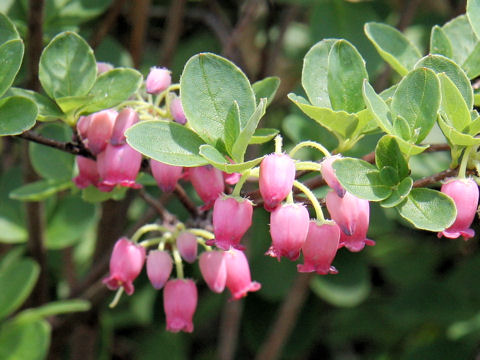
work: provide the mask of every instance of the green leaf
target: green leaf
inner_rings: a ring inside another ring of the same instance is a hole
[[[279,133],[279,129],[263,128],[257,128],[254,134],[250,140],[249,144],[262,144],[267,142],[275,138],[275,136]]]
[[[22,203],[11,199],[8,196],[11,190],[15,189],[22,180],[22,175],[20,167],[11,167],[13,168],[3,170],[0,179],[0,242],[5,243],[23,243],[27,241],[28,235],[26,225],[24,207]]]
[[[408,141],[412,138],[413,134],[412,133],[412,129],[410,129],[410,125],[408,123],[403,117],[398,115],[394,120],[393,128],[393,132],[392,133],[405,140]]]
[[[333,110],[343,110],[349,113],[355,113],[364,109],[365,105],[362,97],[359,97],[364,79],[368,79],[368,74],[365,67],[365,62],[357,50],[352,44],[345,40],[338,40],[331,49],[328,60],[328,93]]]
[[[336,160],[333,164],[338,180],[345,189],[357,197],[371,201],[380,201],[391,195],[391,188],[382,181],[379,170],[373,165],[359,159],[349,158],[343,158],[345,159]]]
[[[428,55],[421,59],[415,66],[415,68],[420,68],[424,67],[428,68],[432,70],[437,74],[444,73],[450,78],[457,87],[461,93],[469,109],[471,109],[473,105],[473,94],[472,87],[469,80],[467,76],[464,72],[456,63],[449,59],[443,56],[439,55]]]
[[[384,131],[388,133],[392,133],[393,129],[391,121],[391,116],[389,108],[383,99],[378,95],[376,93],[372,86],[367,82],[369,81],[364,81],[362,92],[364,100],[368,110],[370,111],[377,123],[380,128]]]
[[[416,145],[409,142],[397,136],[394,137],[397,141],[399,145],[399,147],[403,154],[405,154],[408,158],[413,155],[417,155],[421,153],[426,150],[429,146],[430,145]]]
[[[118,187],[120,186],[115,187],[112,191],[108,192],[103,192],[99,190],[93,186],[89,186],[82,190],[82,200],[86,202],[92,203],[96,203],[105,201],[111,199],[119,201],[124,198],[128,188],[124,187]]]
[[[277,77],[267,77],[252,84],[252,88],[255,94],[256,102],[257,106],[258,106],[262,98],[266,98],[267,102],[266,106],[270,105],[275,96],[280,84],[280,79]]]
[[[13,321],[3,324],[0,330],[0,358],[6,360],[37,360],[46,359],[50,342],[50,325],[44,320],[37,321],[17,324]]]
[[[65,190],[72,187],[73,183],[69,180],[54,180],[51,179],[47,180],[42,180],[27,184],[20,187],[14,190],[10,194],[10,198],[23,201],[41,201],[51,196],[60,191]]]
[[[52,4],[51,8],[47,6],[45,13],[46,19],[45,21],[47,26],[53,28],[60,28],[76,26],[80,24],[96,17],[104,12],[112,2],[112,0],[85,0],[79,1],[73,0],[54,1],[47,2],[47,5]]]
[[[64,118],[65,115],[57,105],[56,103],[49,98],[37,92],[25,89],[17,88],[12,87],[8,90],[7,95],[12,96],[21,96],[27,98],[31,100],[37,105],[38,109],[37,120],[42,121],[52,121]]]
[[[239,135],[240,131],[239,108],[238,104],[235,100],[228,114],[225,123],[225,147],[228,153],[232,156],[232,149],[235,142]]]
[[[243,162],[245,153],[248,145],[254,133],[258,126],[258,123],[265,113],[267,100],[264,98],[262,98],[254,113],[253,113],[248,121],[245,125],[241,130],[235,142],[232,147],[232,155],[233,159],[237,162]]]
[[[85,300],[77,299],[70,300],[62,300],[48,303],[39,307],[25,310],[17,314],[13,322],[16,324],[21,324],[39,320],[48,317],[56,315],[71,313],[76,312],[81,312],[88,311],[91,307],[89,302]]]
[[[480,75],[480,43],[477,43],[477,44],[465,61],[462,66],[462,68],[466,73],[469,79],[473,79]]]
[[[95,83],[87,95],[92,96],[92,100],[80,111],[88,113],[94,112],[113,107],[128,99],[131,95],[137,91],[142,82],[142,75],[137,71],[133,69],[121,68],[117,68],[101,74],[97,79]]]
[[[381,169],[386,166],[392,167],[396,172],[399,179],[400,180],[404,179],[409,174],[408,164],[405,159],[399,148],[399,146],[396,140],[393,136],[386,135],[381,138],[377,144],[375,151],[375,161],[378,168]]]
[[[180,80],[182,104],[190,125],[198,135],[208,143],[215,146],[219,141],[224,142],[224,127],[227,116],[234,101],[238,102],[239,108],[240,129],[244,128],[248,120],[255,110],[256,105],[254,93],[246,76],[241,70],[228,60],[210,53],[202,53],[192,57],[185,66]]]
[[[129,145],[146,156],[167,164],[188,167],[201,166],[207,164],[204,158],[199,155],[199,147],[205,143],[195,132],[179,124],[168,121],[144,121],[136,124],[127,130],[126,134]]]
[[[0,272],[0,287],[2,290],[0,293],[0,319],[5,318],[19,308],[27,298],[33,289],[37,280],[40,270],[38,264],[29,259],[23,259],[15,262]]]
[[[82,110],[80,109],[93,101],[93,96],[89,95],[83,95],[81,96],[68,96],[56,99],[57,104],[63,112],[69,115],[77,111]],[[73,116],[77,118],[80,114],[73,114]]]
[[[241,172],[254,167],[262,161],[263,157],[257,158],[246,162],[236,163],[232,164],[226,159],[224,157],[217,149],[210,145],[206,144],[200,146],[200,155],[204,157],[208,162],[208,163],[221,170],[227,173]]]
[[[452,60],[459,65],[463,64],[468,56],[476,45],[478,40],[466,15],[461,15],[446,23],[442,28],[449,39],[452,46],[453,53],[452,54]]]
[[[403,76],[413,69],[415,64],[421,56],[421,54],[417,47],[410,42],[402,33],[393,27],[386,24],[371,22],[366,24],[364,29],[367,36],[376,48],[382,58],[391,65],[393,69]]]
[[[50,97],[55,99],[65,97],[86,95],[95,83],[97,72],[95,57],[92,50],[84,39],[72,32],[65,32],[56,36],[47,46],[44,50],[40,58],[39,71],[39,79],[45,91]]]
[[[302,85],[310,101],[310,103],[316,106],[324,108],[331,108],[331,105],[328,93],[327,79],[328,69],[328,59],[331,48],[338,39],[324,39],[313,46],[307,53],[304,58],[302,74]]]
[[[413,185],[413,179],[410,177],[406,177],[397,186],[392,188],[392,194],[388,198],[381,201],[380,203],[382,207],[388,208],[396,206],[402,202],[407,197],[411,190]]]
[[[412,190],[405,201],[397,207],[400,215],[416,227],[420,229],[431,231],[441,231],[452,225],[456,217],[456,210],[455,205],[452,199],[446,195],[438,191],[425,188],[417,188]]]
[[[430,40],[430,54],[437,54],[442,55],[446,57],[451,58],[453,53],[452,46],[450,41],[442,28],[436,25],[432,29]]]
[[[441,94],[442,98],[441,105],[441,112],[448,124],[452,126],[457,130],[462,131],[465,127],[471,123],[470,111],[465,102],[459,90],[446,74],[439,74],[438,77],[441,84]]]
[[[480,0],[469,0],[467,1],[466,10],[466,14],[468,18],[470,24],[477,37],[480,38]]]
[[[464,132],[474,136],[478,135],[480,132],[480,117],[478,117],[470,123],[463,131]]]
[[[441,129],[446,138],[450,141],[451,144],[456,145],[464,146],[479,145],[480,143],[480,138],[476,138],[471,135],[463,133],[457,130],[453,127],[448,124],[443,118],[438,118],[438,122]]]
[[[4,94],[12,84],[20,68],[22,61],[24,53],[24,46],[22,40],[18,39],[10,40],[4,43],[0,47],[0,58],[2,61],[0,68],[0,97]],[[0,34],[0,38],[2,37]]]
[[[0,100],[0,136],[11,135],[18,135],[34,126],[38,113],[38,109],[34,102],[24,97],[12,96]]]
[[[20,39],[20,36],[12,21],[4,14],[0,12],[0,44],[3,44],[11,40]]]
[[[440,102],[440,86],[438,78],[432,70],[425,68],[418,68],[408,73],[399,84],[391,102],[392,117],[394,118],[398,115],[402,116],[408,123],[410,128],[414,134],[413,141],[417,143],[423,140],[428,134],[435,123]]]

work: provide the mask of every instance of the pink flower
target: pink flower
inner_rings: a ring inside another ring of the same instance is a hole
[[[218,197],[214,204],[213,215],[213,223],[215,238],[211,243],[224,250],[229,250],[230,247],[241,248],[239,244],[241,239],[250,227],[252,223],[253,206],[251,202],[247,199],[229,196],[223,195],[225,196]]]
[[[363,199],[359,199],[347,191],[342,199],[334,192],[329,192],[326,197],[326,204],[332,218],[338,225],[342,231],[340,239],[340,247],[344,246],[349,250],[353,252],[361,251],[365,245],[373,246],[375,243],[374,241],[366,238],[369,224],[369,202]]]
[[[453,178],[444,183],[441,188],[441,192],[451,197],[455,204],[457,211],[457,216],[454,223],[447,229],[438,233],[438,237],[457,238],[461,236],[466,240],[467,240],[475,235],[474,230],[470,228],[475,216],[477,210],[479,198],[479,191],[477,183],[471,178],[465,179]]]
[[[153,159],[150,159],[150,167],[153,175],[158,185],[162,190],[164,192],[170,192],[174,190],[178,181],[182,177],[183,167],[175,166],[159,162]]]
[[[274,209],[285,199],[292,189],[293,184],[295,177],[295,163],[288,155],[284,154],[273,153],[265,157],[262,161],[260,166],[259,183],[259,189],[263,199],[264,199],[264,206],[267,211],[271,211]]]
[[[189,178],[198,195],[202,199],[205,204],[202,208],[204,210],[210,209],[218,197],[224,190],[224,184],[222,172],[210,165],[205,165],[207,166],[193,167],[188,169]]]
[[[311,220],[309,224],[309,228],[306,240],[302,247],[302,251],[304,259],[304,264],[297,265],[297,270],[300,272],[316,272],[322,275],[329,274],[336,274],[338,271],[331,264],[336,254],[338,248],[340,236],[340,230],[336,223],[331,221],[321,224],[314,220]]]
[[[187,231],[182,231],[176,239],[176,244],[179,252],[182,258],[188,263],[192,263],[196,260],[197,256],[198,247],[197,240],[196,236],[191,233]]]
[[[232,294],[231,300],[237,300],[247,295],[247,293],[257,291],[261,288],[261,284],[251,280],[251,276],[248,261],[245,255],[241,250],[231,249],[224,254],[227,272],[226,285]]]
[[[87,148],[95,155],[96,155],[103,151],[106,147],[112,135],[113,129],[117,115],[116,111],[108,109],[109,110],[103,110],[96,113],[91,114],[86,136],[86,140],[84,142]]]
[[[182,125],[185,125],[187,121],[183,108],[181,101],[181,99],[175,96],[172,100],[170,104],[170,112],[175,122],[176,122]]]
[[[239,173],[229,173],[223,172],[224,182],[230,185],[235,185],[240,179],[241,178],[241,174]]]
[[[276,257],[280,261],[282,255],[293,261],[299,257],[301,249],[307,236],[309,225],[309,214],[306,208],[301,204],[285,204],[278,207],[271,213],[270,222],[270,232],[272,240],[272,245],[265,255]]]
[[[97,75],[101,75],[101,74],[109,71],[114,69],[114,67],[112,64],[104,62],[97,62]]]
[[[146,89],[148,93],[153,94],[158,94],[162,92],[168,88],[171,84],[171,75],[169,70],[165,68],[152,67],[146,79]]]
[[[196,309],[198,296],[195,284],[191,279],[175,279],[167,282],[165,286],[163,295],[164,301],[164,310],[166,315],[167,331],[174,332],[184,331],[185,332],[192,332],[194,327],[192,319]]]
[[[321,162],[321,173],[328,186],[335,190],[335,191],[339,197],[343,197],[346,191],[341,185],[338,180],[332,165],[335,160],[342,158],[342,155],[337,155],[333,156],[327,157]]]
[[[126,130],[139,121],[138,115],[132,108],[126,108],[121,111],[116,118],[111,137],[110,142],[113,145],[122,145],[126,143],[125,132]]]
[[[81,140],[83,140],[87,138],[87,132],[90,124],[91,118],[90,116],[80,116],[80,117],[77,122],[76,127],[78,134]]]
[[[125,292],[129,295],[133,294],[134,290],[133,281],[137,278],[141,271],[145,260],[146,253],[145,248],[130,241],[126,238],[121,238],[115,243],[110,261],[110,275],[102,281],[111,290],[115,290],[123,286]]]
[[[107,148],[97,156],[98,171],[102,180],[97,188],[102,191],[110,191],[117,185],[125,187],[139,188],[142,186],[135,182],[136,177],[140,169],[142,159],[142,155],[127,144],[116,146],[108,144]]]
[[[173,267],[172,260],[170,254],[166,251],[155,250],[151,250],[148,254],[146,264],[147,275],[154,288],[158,290],[162,288],[165,284],[170,276]]]
[[[226,282],[227,275],[227,271],[226,264],[223,251],[205,251],[200,255],[199,260],[199,265],[201,273],[204,279],[208,286],[212,291],[216,293],[220,293],[224,290]]]
[[[73,180],[77,187],[81,189],[88,187],[90,185],[97,186],[100,178],[98,172],[97,168],[97,164],[94,160],[81,156],[76,156],[76,161],[79,172],[78,176],[76,176]]]

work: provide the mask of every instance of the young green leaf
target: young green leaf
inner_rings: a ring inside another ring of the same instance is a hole
[[[437,54],[442,55],[446,57],[451,58],[453,53],[452,46],[450,41],[442,28],[436,25],[432,29],[430,40],[430,54]]]
[[[392,194],[388,198],[381,201],[380,203],[382,207],[389,208],[394,207],[401,203],[407,197],[410,192],[412,188],[413,183],[413,179],[410,177],[406,177],[396,186],[392,188]]]
[[[393,127],[393,134],[407,141],[411,140],[413,135],[410,126],[406,120],[401,116],[399,115],[398,114],[394,120]]]
[[[73,114],[76,121],[79,115],[78,112],[85,106],[93,101],[93,96],[89,95],[83,95],[79,96],[69,96],[55,99],[56,103],[65,114],[64,118],[68,120],[68,117]]]
[[[399,145],[399,147],[402,153],[406,155],[407,159],[411,156],[413,155],[417,155],[421,153],[426,150],[429,146],[430,145],[419,145],[413,144],[397,136],[394,137],[397,141]]]
[[[0,67],[0,97],[9,89],[13,82],[20,68],[22,61],[24,53],[24,45],[22,39],[13,39],[15,40],[10,40],[4,43],[0,46],[0,59],[2,59],[2,63]]]
[[[443,116],[437,120],[441,129],[446,138],[450,141],[451,144],[456,145],[464,146],[479,145],[480,143],[480,138],[473,137],[472,135],[460,132],[450,125],[444,120]]]
[[[64,118],[65,115],[53,100],[37,92],[29,90],[18,88],[13,87],[8,90],[7,95],[10,96],[21,96],[27,98],[31,100],[36,104],[38,109],[37,121],[52,121]]]
[[[441,103],[441,112],[448,125],[452,126],[461,133],[465,127],[471,123],[470,111],[465,102],[459,90],[446,74],[439,74],[438,77],[441,84],[441,94],[442,98]]]
[[[267,99],[267,106],[272,102],[279,87],[280,83],[280,79],[277,77],[267,77],[252,84],[252,88],[255,94],[256,101],[257,107],[263,97]]]
[[[225,123],[225,136],[224,134],[225,142],[225,147],[228,153],[232,156],[232,148],[235,142],[239,135],[240,131],[239,109],[238,102],[234,101],[229,112],[228,111],[227,117]]]
[[[378,168],[381,169],[386,166],[392,167],[396,172],[399,179],[400,180],[404,179],[409,173],[408,164],[400,150],[399,146],[394,136],[386,135],[381,138],[377,144],[375,151],[375,161]]]
[[[368,110],[371,112],[379,127],[384,131],[388,133],[392,133],[393,127],[391,121],[390,109],[382,98],[378,95],[376,93],[372,86],[365,80],[363,85],[362,92],[364,100]]]
[[[459,65],[463,64],[468,56],[476,45],[478,40],[466,15],[461,15],[446,23],[443,27],[444,32],[449,39],[452,45],[452,60]]]
[[[474,31],[478,38],[480,38],[480,0],[468,0],[467,3],[466,10],[466,14],[471,25]]]
[[[257,128],[254,134],[250,140],[249,144],[262,144],[267,142],[275,138],[275,136],[279,133],[279,129],[263,128]]]
[[[464,63],[462,64],[462,68],[466,73],[469,79],[473,79],[480,75],[480,43],[477,43],[477,44],[472,51],[468,56]]]
[[[252,168],[260,163],[263,157],[257,158],[246,162],[236,163],[231,163],[214,147],[208,144],[203,144],[205,145],[200,146],[200,155],[204,157],[208,162],[208,163],[221,170],[227,173],[241,172],[246,170]]]
[[[34,126],[38,113],[38,109],[34,102],[24,97],[16,96],[11,96],[0,100],[0,136],[9,135],[17,135],[29,129]]]
[[[70,300],[62,300],[51,302],[47,304],[34,308],[27,309],[17,314],[13,322],[16,324],[21,324],[38,320],[44,318],[67,313],[88,311],[91,307],[90,303],[88,301],[79,299],[74,299]]]

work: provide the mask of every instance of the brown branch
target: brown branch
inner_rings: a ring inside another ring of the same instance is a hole
[[[110,7],[110,8],[104,17],[102,22],[101,22],[99,27],[94,32],[90,40],[90,46],[94,49],[101,43],[105,36],[106,36],[117,19],[125,3],[125,0],[115,0],[115,1]]]
[[[449,177],[452,177],[457,175],[458,173],[458,169],[448,169],[438,173],[418,180],[413,183],[413,187],[423,187],[434,184]]]
[[[139,192],[139,196],[159,214],[163,221],[163,222],[171,225],[177,222],[177,220],[176,216],[171,213],[164,207],[163,202],[164,201],[158,201],[151,196],[143,189],[142,188]],[[167,198],[169,197],[167,193]]]
[[[199,211],[195,204],[194,204],[188,196],[183,188],[180,184],[177,184],[174,193],[182,204],[183,204],[186,209],[192,216],[192,217],[197,218],[199,215]]]
[[[243,310],[243,301],[233,301],[225,303],[222,312],[219,335],[219,342],[217,357],[220,360],[230,360],[235,358],[235,352],[237,345],[240,322]]]
[[[43,47],[43,28],[44,6],[44,0],[29,0],[28,29],[28,56],[29,74],[28,87],[32,90],[37,91],[40,89],[40,85],[38,76],[39,62]]]
[[[132,28],[130,42],[130,50],[133,60],[135,68],[139,68],[142,58],[144,47],[145,36],[148,22],[149,14],[148,12],[149,10],[151,0],[138,0],[131,2],[132,10],[131,8],[132,16]]]
[[[170,67],[182,31],[183,19],[185,10],[186,0],[172,0],[169,12],[168,14],[166,28],[164,34],[164,38],[162,48],[162,54],[160,64],[166,67]]]

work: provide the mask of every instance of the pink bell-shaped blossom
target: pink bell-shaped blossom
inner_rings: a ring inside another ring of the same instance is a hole
[[[330,187],[336,192],[339,197],[343,197],[346,191],[341,185],[338,180],[332,165],[335,160],[342,158],[342,155],[337,155],[331,156],[325,158],[321,163],[321,173],[325,181],[328,185]]]
[[[315,220],[311,220],[309,224],[309,230],[305,242],[302,247],[302,251],[304,259],[304,264],[297,265],[297,270],[302,273],[307,272],[315,272],[322,275],[329,274],[336,274],[338,271],[331,265],[338,249],[340,237],[340,229],[334,221],[330,221],[320,224]]]
[[[170,104],[170,112],[175,122],[176,122],[182,125],[185,125],[187,121],[180,98],[175,96],[171,101]]]
[[[202,208],[204,210],[210,209],[213,205],[215,201],[224,190],[224,182],[222,172],[210,165],[195,167],[189,168],[188,173],[189,178],[198,195],[205,204]]]
[[[224,253],[227,272],[226,286],[230,291],[232,295],[231,300],[237,300],[246,296],[248,292],[252,292],[257,291],[261,288],[261,284],[251,280],[251,276],[248,261],[243,251],[232,249]]]
[[[471,178],[463,179],[453,178],[444,183],[441,188],[441,192],[451,197],[454,201],[457,212],[457,216],[453,224],[447,229],[438,233],[438,237],[457,238],[461,236],[466,240],[467,240],[475,235],[474,230],[470,228],[476,214],[479,200],[479,191],[477,183]]]
[[[125,292],[129,295],[133,294],[134,290],[133,281],[137,278],[141,271],[145,261],[146,253],[145,248],[130,241],[126,238],[121,238],[115,243],[110,261],[110,275],[102,281],[104,282],[110,290],[115,290],[123,286]]]
[[[91,119],[91,117],[89,116],[80,116],[80,117],[77,122],[76,126],[77,132],[81,140],[85,140],[87,138],[87,134]]]
[[[232,247],[243,249],[239,244],[241,239],[250,227],[252,223],[253,207],[251,202],[247,199],[223,195],[217,198],[214,205],[213,212],[213,223],[215,239],[211,243],[224,250],[228,250]]]
[[[229,173],[223,172],[224,182],[230,185],[235,185],[240,179],[241,178],[241,174],[239,173]]]
[[[168,88],[171,84],[171,73],[167,68],[152,67],[146,79],[146,89],[148,93],[153,94],[158,94],[162,92]]]
[[[369,202],[363,199],[359,199],[347,191],[342,199],[334,192],[329,192],[326,197],[326,204],[332,218],[338,225],[342,231],[340,239],[340,247],[344,246],[349,250],[353,252],[361,251],[365,245],[373,246],[375,243],[374,241],[366,238],[369,224]]]
[[[76,161],[79,173],[73,180],[77,187],[81,189],[88,187],[90,185],[97,186],[99,182],[100,177],[97,168],[97,164],[94,160],[81,156],[76,156]]]
[[[126,143],[125,131],[140,120],[139,119],[137,112],[130,108],[125,108],[117,115],[113,129],[112,134],[110,141],[111,145],[122,145]]]
[[[200,255],[199,260],[199,265],[201,273],[206,283],[211,290],[216,293],[221,293],[224,289],[226,284],[227,272],[226,264],[223,251],[205,251]]]
[[[105,62],[98,62],[96,63],[97,67],[97,75],[100,75],[104,73],[114,69],[114,67],[112,64]]]
[[[185,332],[192,332],[194,327],[193,324],[193,316],[196,309],[198,297],[196,285],[191,279],[175,279],[167,282],[163,291],[164,307],[166,318],[166,325],[167,331],[174,332],[184,331]]]
[[[142,186],[135,182],[136,177],[140,169],[142,159],[142,155],[127,144],[116,146],[109,144],[108,145],[104,152],[100,153],[97,157],[98,171],[102,180],[97,188],[102,191],[110,191],[117,185],[125,187],[139,188]]]
[[[173,264],[172,263],[172,259],[170,255],[167,251],[155,250],[151,250],[148,254],[146,264],[147,275],[153,287],[158,290],[162,288],[165,284],[169,278],[172,271]]]
[[[179,252],[181,256],[186,262],[191,263],[195,262],[197,256],[198,246],[197,239],[195,235],[187,231],[182,231],[176,239],[176,244]]]
[[[259,174],[259,189],[264,201],[264,206],[267,211],[272,211],[285,199],[292,189],[293,184],[295,177],[295,161],[286,154],[273,153],[265,157],[261,162]]]
[[[94,113],[89,116],[90,118],[89,126],[88,126],[86,139],[84,142],[87,148],[95,155],[99,154],[101,152],[106,148],[107,144],[110,140],[117,115],[117,112],[113,110],[107,109]]]
[[[170,192],[174,190],[179,179],[182,177],[183,167],[176,166],[167,164],[157,161],[153,159],[150,159],[150,167],[153,175],[158,185],[162,190],[164,192]]]
[[[306,239],[309,227],[309,214],[306,208],[301,204],[285,204],[277,207],[271,214],[270,219],[270,232],[272,240],[272,245],[265,254],[276,258],[280,261],[282,255],[293,261],[299,257],[301,249]]]

